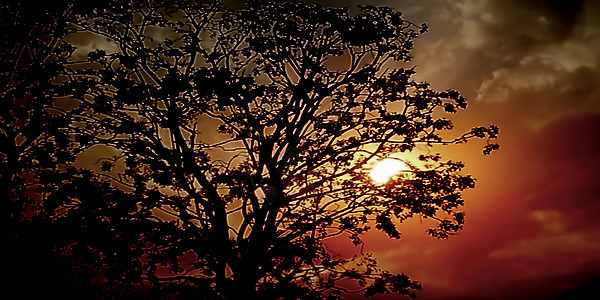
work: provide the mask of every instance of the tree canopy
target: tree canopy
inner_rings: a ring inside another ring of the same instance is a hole
[[[385,232],[391,239],[401,238],[397,224],[416,215],[438,221],[427,233],[441,239],[463,228],[462,191],[474,187],[475,179],[461,172],[464,163],[444,160],[440,154],[418,150],[464,142],[474,138],[485,139],[484,155],[496,148],[497,126],[475,127],[464,133],[455,133],[447,116],[467,107],[467,101],[455,90],[435,91],[426,83],[411,79],[416,70],[408,64],[414,39],[428,28],[403,19],[401,13],[387,7],[360,6],[357,11],[302,3],[295,4],[253,0],[237,10],[224,9],[215,1],[112,1],[100,7],[82,7],[78,2],[65,4],[60,13],[46,13],[61,30],[35,35],[21,43],[8,42],[2,63],[19,72],[2,73],[4,88],[1,100],[11,108],[2,112],[0,125],[3,194],[15,203],[35,200],[30,206],[11,209],[10,224],[59,224],[62,232],[48,248],[81,285],[92,286],[105,297],[148,295],[153,297],[260,298],[318,298],[339,299],[346,293],[376,294],[389,293],[411,296],[422,287],[404,274],[393,274],[378,267],[375,258],[368,253],[346,258],[329,251],[327,241],[346,236],[360,249],[362,235],[372,229]],[[416,161],[405,160],[411,170],[382,184],[373,182],[368,173],[374,162],[391,155],[415,153]],[[83,56],[75,52],[78,33],[111,46],[93,50]],[[34,47],[41,48],[37,62],[24,64],[22,52],[37,53]],[[101,156],[89,167],[82,157]],[[17,75],[21,74],[26,88],[18,88]]]

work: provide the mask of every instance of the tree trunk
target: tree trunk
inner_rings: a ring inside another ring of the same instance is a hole
[[[237,270],[238,274],[234,274],[233,296],[231,299],[253,299],[257,298],[256,284],[258,280],[257,271],[257,265],[256,261],[249,259],[251,260],[246,260],[241,263]]]

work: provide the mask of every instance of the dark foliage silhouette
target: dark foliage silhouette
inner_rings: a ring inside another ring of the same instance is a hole
[[[10,275],[5,282],[8,288],[25,298],[45,298],[63,294],[66,287],[74,297],[89,295],[86,285],[76,283],[65,275],[62,265],[53,252],[57,246],[76,237],[69,234],[68,228],[56,222],[49,215],[42,215],[42,197],[48,207],[61,192],[58,182],[80,172],[69,165],[74,160],[73,144],[69,141],[70,127],[70,117],[61,113],[53,107],[60,92],[53,81],[61,74],[73,47],[61,39],[68,31],[69,16],[72,12],[72,6],[57,2],[39,3],[8,1],[0,5],[0,87],[0,98],[3,108],[0,112],[0,197],[5,204],[4,219],[8,225],[5,270]]]
[[[467,102],[457,91],[433,91],[427,83],[411,80],[415,68],[406,68],[413,39],[427,29],[404,20],[400,13],[386,7],[361,6],[357,14],[345,8],[325,8],[315,5],[250,1],[236,12],[221,8],[217,2],[173,1],[114,1],[96,9],[65,5],[62,16],[49,14],[69,31],[54,30],[50,42],[35,36],[26,41],[42,49],[56,49],[57,54],[42,54],[36,63],[23,64],[19,58],[2,59],[21,74],[26,92],[12,92],[15,74],[1,74],[9,86],[2,95],[10,110],[2,114],[2,167],[3,194],[19,205],[34,198],[29,219],[21,216],[18,223],[43,224],[53,238],[46,246],[61,267],[85,292],[108,298],[130,296],[162,298],[316,298],[339,299],[346,293],[376,294],[393,293],[410,296],[422,287],[404,274],[393,274],[379,268],[369,253],[347,258],[329,252],[326,241],[336,237],[347,237],[360,249],[362,234],[374,228],[397,240],[401,236],[395,224],[416,216],[436,220],[438,225],[428,231],[434,237],[445,238],[463,228],[461,191],[474,187],[475,179],[461,173],[463,163],[443,160],[441,155],[419,150],[481,138],[488,140],[483,153],[496,149],[497,127],[476,127],[465,133],[452,136],[452,122],[443,116],[466,108]],[[424,153],[410,165],[411,171],[384,184],[373,183],[367,173],[374,160],[400,153]],[[107,41],[111,48],[93,50],[83,59],[67,55],[75,50],[60,38],[71,32],[83,32]],[[95,162],[97,166],[85,170],[73,159],[104,150],[111,152]],[[39,65],[43,79],[24,72]],[[27,47],[16,42],[2,47]],[[23,207],[10,209],[22,215]],[[32,100],[20,100],[29,92]]]

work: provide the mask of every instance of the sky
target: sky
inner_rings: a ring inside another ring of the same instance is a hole
[[[500,149],[489,156],[482,156],[482,143],[472,142],[440,149],[445,157],[466,162],[465,172],[477,178],[476,189],[465,192],[466,225],[462,231],[446,240],[438,240],[426,234],[427,225],[423,220],[413,219],[401,225],[402,239],[390,241],[383,233],[373,232],[365,236],[365,251],[374,253],[383,268],[393,272],[403,273],[422,283],[424,289],[417,295],[424,300],[482,299],[580,299],[576,293],[600,286],[600,95],[600,1],[564,0],[393,0],[382,1],[329,0],[317,3],[334,6],[365,4],[391,6],[403,12],[406,19],[418,24],[427,23],[430,31],[419,38],[412,53],[417,70],[416,79],[430,82],[435,90],[457,89],[469,100],[469,108],[453,116],[457,131],[476,126],[494,124],[500,127]],[[88,48],[99,48],[91,43]],[[384,296],[374,299],[390,299]]]
[[[460,233],[445,240],[436,240],[426,234],[427,225],[417,218],[401,225],[402,239],[390,241],[383,233],[373,232],[365,237],[365,251],[373,252],[384,269],[407,274],[424,285],[417,299],[582,299],[578,293],[600,287],[600,144],[600,1],[436,0],[390,0],[386,1],[318,1],[327,6],[366,4],[391,6],[404,13],[405,18],[417,24],[427,23],[430,31],[419,38],[412,53],[417,70],[416,79],[430,82],[435,89],[458,89],[470,102],[468,110],[453,116],[458,129],[493,124],[500,126],[500,150],[485,158],[481,153],[482,145],[475,142],[441,150],[446,157],[461,160],[467,164],[465,171],[478,179],[476,188],[465,193],[466,225]]]

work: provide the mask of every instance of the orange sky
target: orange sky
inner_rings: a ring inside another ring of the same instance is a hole
[[[365,250],[374,252],[383,267],[395,272],[403,272],[422,283],[425,289],[418,294],[420,299],[577,299],[576,293],[600,284],[600,181],[600,5],[599,1],[433,0],[422,1],[390,0],[386,1],[317,1],[323,4],[340,5],[367,4],[392,6],[403,12],[406,18],[417,23],[427,22],[431,30],[417,41],[414,54],[418,79],[429,81],[437,89],[455,88],[461,91],[470,101],[469,109],[454,116],[458,128],[479,125],[497,124],[500,128],[500,150],[485,158],[481,153],[482,144],[475,142],[442,150],[448,158],[459,159],[467,163],[466,171],[478,179],[476,189],[465,193],[466,226],[460,234],[441,241],[428,236],[418,218],[401,226],[402,240],[390,240],[382,233],[374,232],[365,237]]]

